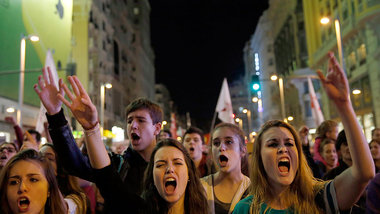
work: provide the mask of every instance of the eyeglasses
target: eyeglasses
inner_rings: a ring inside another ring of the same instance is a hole
[[[0,153],[2,153],[6,151],[9,153],[13,153],[17,151],[13,148],[9,147],[3,147],[1,148],[0,149]]]

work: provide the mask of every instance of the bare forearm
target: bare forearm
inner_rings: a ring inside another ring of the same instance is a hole
[[[89,131],[85,131],[86,139],[86,144],[90,161],[92,167],[96,169],[101,169],[109,165],[110,165],[110,159],[108,155],[107,151],[103,143],[99,127],[99,125],[98,124],[95,128]]]

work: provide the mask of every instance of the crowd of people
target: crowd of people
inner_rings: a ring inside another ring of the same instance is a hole
[[[304,126],[297,131],[292,125],[280,120],[269,120],[262,125],[249,156],[244,133],[238,126],[228,123],[217,124],[210,134],[210,141],[206,147],[203,131],[196,127],[191,127],[183,134],[181,142],[171,138],[171,134],[162,130],[162,109],[155,103],[145,98],[139,98],[131,102],[126,108],[127,133],[129,146],[117,152],[109,152],[103,143],[97,110],[78,78],[74,76],[67,77],[72,90],[59,79],[59,87],[55,86],[50,69],[44,69],[34,88],[47,111],[49,142],[40,146],[40,134],[30,129],[23,134],[21,129],[11,118],[7,119],[14,127],[17,138],[15,142],[8,142],[0,145],[0,213],[155,213],[220,214],[279,213],[380,213],[380,173],[376,174],[380,166],[380,128],[372,131],[372,141],[368,144],[357,120],[349,96],[350,92],[347,78],[331,52],[328,56],[329,67],[325,75],[318,71],[324,90],[335,106],[344,128],[340,133],[336,121],[326,120],[318,126],[316,139],[311,143],[308,127]],[[84,129],[84,139],[78,140],[74,138],[62,107],[64,103]]]

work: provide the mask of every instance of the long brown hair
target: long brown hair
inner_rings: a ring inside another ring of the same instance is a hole
[[[195,165],[184,146],[179,142],[173,139],[164,139],[158,142],[153,151],[149,162],[145,172],[144,181],[144,190],[142,196],[149,206],[147,208],[147,213],[155,213],[164,214],[168,213],[169,209],[168,203],[160,196],[154,184],[153,176],[154,158],[158,150],[164,147],[172,147],[176,148],[182,152],[188,169],[188,173],[189,181],[186,188],[185,195],[184,209],[186,214],[208,214],[208,207],[207,200],[205,196],[205,192],[203,186],[202,186],[197,173]]]
[[[271,186],[268,180],[268,176],[264,168],[264,167],[261,155],[261,150],[263,142],[263,134],[272,127],[283,127],[290,131],[294,138],[296,147],[298,151],[298,169],[293,182],[289,185],[289,191],[285,200],[286,204],[290,205],[289,209],[293,209],[297,213],[319,213],[322,211],[315,205],[315,195],[323,186],[324,182],[319,181],[313,177],[311,170],[308,165],[307,161],[302,151],[302,145],[299,137],[295,129],[288,123],[278,120],[272,120],[267,122],[263,125],[253,146],[252,163],[250,176],[251,180],[250,190],[250,194],[253,195],[253,200],[251,206],[252,213],[259,213],[262,205],[274,199],[276,196],[271,194]]]
[[[7,194],[6,196],[7,189],[7,185],[10,171],[15,164],[21,160],[30,162],[32,161],[39,164],[44,170],[44,175],[47,180],[49,186],[48,189],[50,195],[47,199],[45,206],[45,214],[65,214],[66,212],[65,202],[64,202],[58,187],[53,168],[47,160],[34,150],[30,149],[20,152],[10,159],[6,165],[5,165],[0,174],[0,205],[1,203],[0,213],[11,214],[12,212],[8,203]]]
[[[64,197],[72,199],[77,204],[79,204],[83,206],[78,206],[79,210],[78,209],[78,213],[86,213],[87,209],[87,198],[85,194],[81,188],[80,187],[77,180],[74,176],[69,175],[62,165],[61,160],[58,155],[57,153],[54,145],[49,143],[45,143],[47,144],[42,145],[40,151],[44,147],[49,147],[54,151],[56,160],[57,170],[57,176],[56,176],[59,188]]]

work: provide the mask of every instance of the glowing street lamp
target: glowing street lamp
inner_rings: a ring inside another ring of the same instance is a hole
[[[250,133],[251,129],[251,111],[246,108],[245,108],[241,111],[245,114],[247,114],[248,124],[248,133]],[[251,138],[249,135],[249,140],[251,140]]]
[[[356,95],[361,94],[361,90],[358,89],[354,89],[352,92],[352,94]]]
[[[242,129],[243,128],[242,125],[243,127],[242,121],[243,123],[242,119],[238,118],[235,118],[235,122],[237,122],[238,123],[240,128]]]
[[[278,77],[276,74],[272,74],[274,75],[271,75],[270,79],[273,81],[275,81],[279,78]]]
[[[22,34],[21,33],[20,50],[20,71],[19,86],[18,103],[17,118],[17,122],[22,128],[22,115],[21,115],[23,103],[24,93],[24,84],[25,66],[26,40],[32,40],[30,41],[35,42],[39,41],[39,37],[35,35],[31,35],[25,36]]]
[[[15,108],[11,107],[10,107],[6,109],[6,112],[9,113],[14,113],[15,112]]]
[[[345,72],[345,68],[343,62],[343,50],[342,41],[341,28],[339,19],[334,19],[335,28],[337,43],[338,52],[339,56],[340,65]],[[326,25],[331,22],[329,17],[322,17],[320,21],[321,24]]]
[[[288,116],[287,120],[289,121],[293,121],[294,119],[294,117],[290,116]]]
[[[101,107],[100,117],[101,127],[101,132],[103,136],[104,124],[104,116],[105,100],[105,89],[108,88],[106,89],[110,89],[112,88],[112,84],[108,83],[103,83],[105,84],[101,84],[100,91]]]

